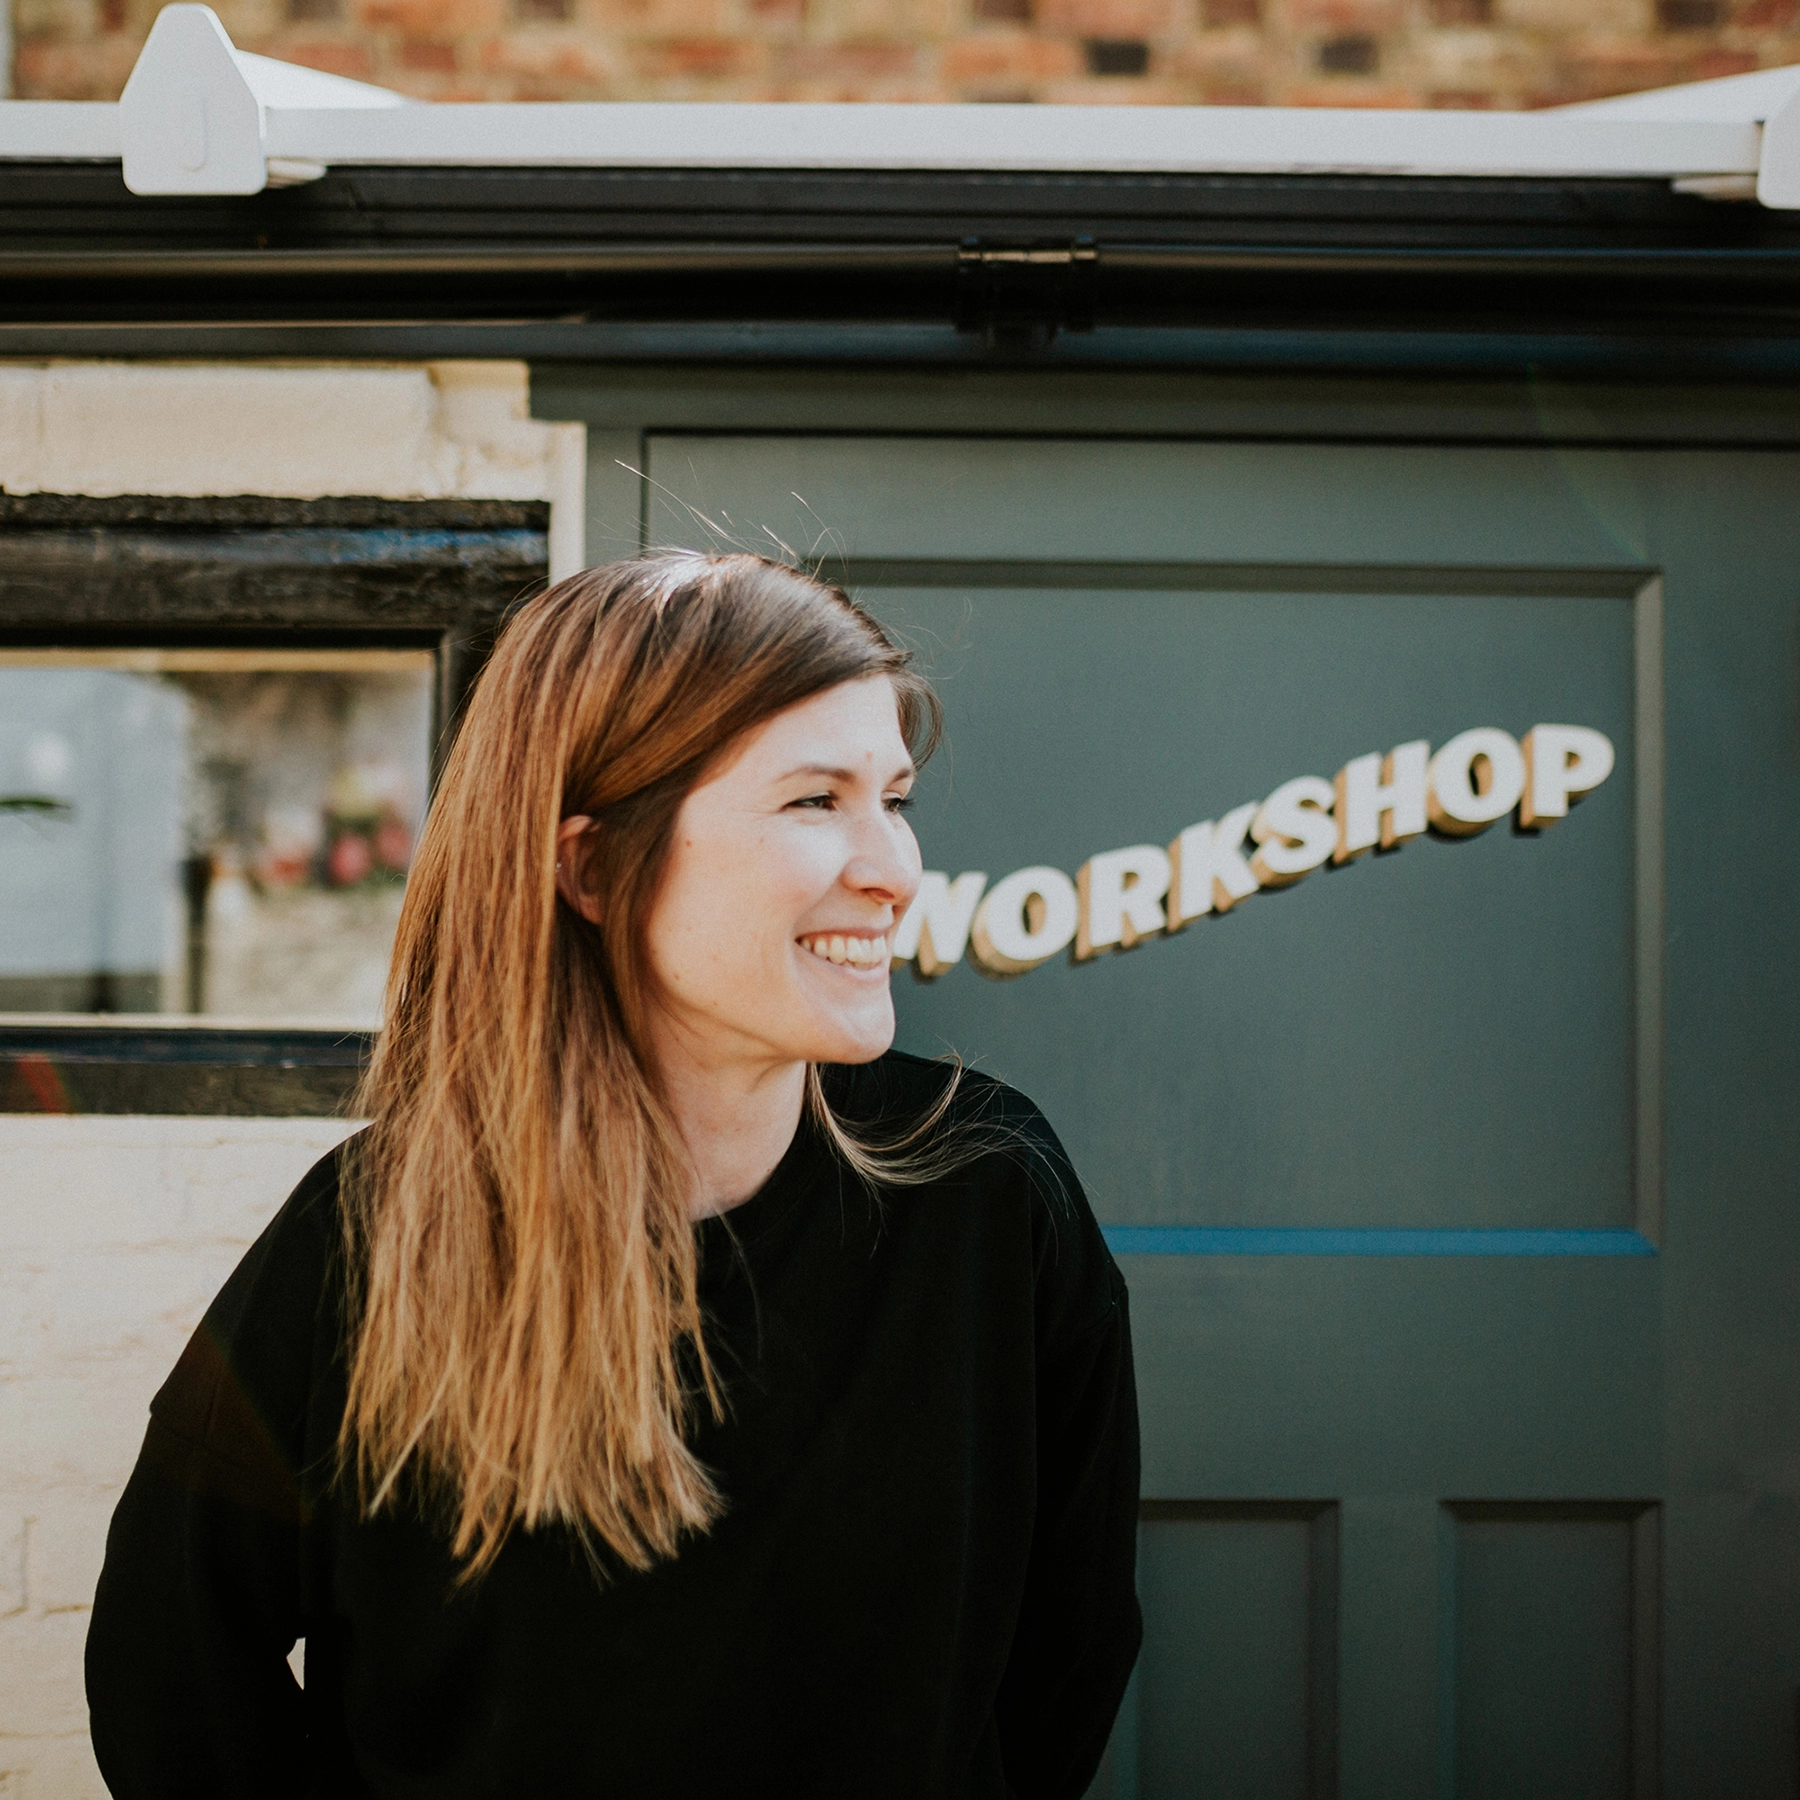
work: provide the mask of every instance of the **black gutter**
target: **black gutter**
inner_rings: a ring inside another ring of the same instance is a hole
[[[259,286],[292,294],[294,283],[393,278],[438,282],[447,276],[521,283],[544,275],[690,276],[701,275],[954,278],[968,253],[961,244],[766,244],[724,241],[693,243],[620,243],[598,247],[577,243],[530,249],[371,248],[174,251],[0,251],[0,305],[39,285],[103,283],[153,296],[160,287],[179,300],[187,283],[227,283],[248,292]],[[1093,251],[1108,275],[1366,275],[1433,278],[1647,281],[1793,291],[1800,286],[1800,245],[1765,248],[1530,249],[1216,245],[1109,242]],[[1038,268],[1063,266],[1054,249],[1020,251]],[[962,241],[982,256],[980,237]]]
[[[1800,219],[1752,205],[1706,202],[1651,180],[958,174],[560,169],[339,168],[315,183],[238,200],[142,200],[125,192],[115,165],[0,164],[0,356],[524,356],[536,361],[745,361],[1011,366],[1190,366],[1494,371],[1527,368],[1716,379],[1788,378],[1800,362]]]
[[[474,326],[404,323],[163,326],[102,324],[81,328],[0,326],[0,358],[424,360],[518,358],[539,366],[739,366],[1071,372],[1106,370],[1337,373],[1486,377],[1538,374],[1629,381],[1800,382],[1800,330],[1727,336],[1565,332],[1420,330],[1116,328],[995,342],[950,324],[848,323],[808,320],[741,323],[562,324],[501,320]]]

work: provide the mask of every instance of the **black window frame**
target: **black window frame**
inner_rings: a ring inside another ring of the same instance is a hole
[[[433,783],[466,698],[508,613],[548,580],[549,503],[539,500],[0,494],[0,648],[110,650],[182,648],[425,649],[434,655]],[[373,1033],[336,1028],[220,1026],[197,1014],[194,1024],[134,1023],[132,1015],[95,1013],[92,1023],[0,1021],[0,1112],[230,1116],[329,1116],[342,1114],[373,1041]]]

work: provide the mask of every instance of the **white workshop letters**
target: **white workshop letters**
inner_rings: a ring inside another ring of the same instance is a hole
[[[940,976],[966,956],[983,974],[1002,979],[1024,974],[1068,949],[1079,963],[1180,929],[1209,914],[1221,914],[1260,891],[1291,885],[1328,861],[1341,864],[1377,847],[1391,849],[1430,830],[1456,837],[1472,836],[1516,811],[1519,827],[1537,831],[1568,815],[1571,805],[1605,781],[1614,768],[1614,746],[1603,733],[1580,725],[1537,724],[1520,740],[1493,726],[1464,731],[1434,751],[1424,739],[1351,758],[1331,781],[1311,774],[1285,782],[1261,801],[1251,800],[1181,831],[1166,848],[1146,843],[1094,854],[1074,877],[1047,865],[1021,869],[988,886],[985,872],[927,872],[893,939],[892,966],[912,964],[923,979]]]

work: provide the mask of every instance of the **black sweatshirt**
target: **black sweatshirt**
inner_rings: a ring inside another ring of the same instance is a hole
[[[443,1537],[416,1513],[362,1518],[332,1471],[345,1394],[341,1233],[335,1153],[309,1173],[225,1285],[153,1405],[145,1446],[112,1523],[86,1651],[93,1744],[115,1796],[622,1797],[1077,1798],[1094,1774],[1140,1641],[1133,1582],[1139,1448],[1125,1290],[1059,1144],[1029,1101],[973,1075],[957,1108],[1006,1138],[948,1179],[872,1198],[809,1125],[753,1200],[698,1227],[709,1346],[728,1390],[729,1419],[697,1426],[693,1442],[728,1500],[721,1522],[649,1572],[596,1578],[566,1531],[515,1532],[486,1576],[460,1589]],[[865,1069],[829,1072],[838,1110],[854,1121],[917,1115],[945,1077],[942,1067],[895,1054]],[[305,1637],[304,1693],[284,1658]]]

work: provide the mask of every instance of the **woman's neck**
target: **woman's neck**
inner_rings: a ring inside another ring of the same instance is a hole
[[[806,1065],[802,1062],[776,1064],[704,1061],[692,1055],[685,1044],[664,1043],[659,1059],[664,1089],[696,1175],[696,1187],[688,1206],[693,1219],[724,1213],[754,1196],[784,1157],[798,1129],[804,1097]]]

